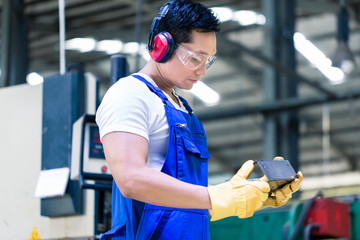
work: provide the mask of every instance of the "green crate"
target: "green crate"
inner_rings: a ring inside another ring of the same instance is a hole
[[[354,240],[360,240],[360,203],[358,200],[357,202],[353,202],[351,205],[351,238],[349,239]]]
[[[288,227],[287,237],[289,237],[293,230],[303,207],[303,203],[297,203],[288,208],[282,208],[256,212],[253,217],[245,219],[240,219],[236,217],[232,217],[210,223],[210,230],[211,240],[221,240],[225,239],[240,240],[267,239],[283,239],[283,229],[285,224],[287,223]],[[351,238],[348,240],[360,240],[360,201],[352,202],[350,206],[351,212]],[[297,240],[300,240],[304,238],[303,232],[305,228],[302,228],[299,233]]]
[[[268,239],[282,239],[283,230],[283,226],[288,219],[288,210],[278,210],[276,211],[271,211],[261,212],[255,213],[253,217],[244,219],[240,219],[236,217],[232,217],[210,223],[210,230],[211,240],[222,240],[226,239],[239,240]]]

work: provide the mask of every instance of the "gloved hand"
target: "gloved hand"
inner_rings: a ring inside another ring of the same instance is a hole
[[[253,160],[247,160],[238,171],[231,179],[230,181],[217,185],[208,187],[208,192],[210,197],[212,208],[209,212],[212,217],[210,220],[213,221],[232,216],[237,216],[240,218],[244,218],[251,217],[254,213],[254,212],[262,207],[264,201],[267,199],[270,188],[268,183],[264,181],[247,181],[247,180],[254,168],[254,164]]]
[[[292,194],[299,190],[300,184],[303,179],[303,175],[301,171],[300,170],[297,174],[298,178],[287,184],[281,188],[271,193],[271,194],[266,200],[264,203],[262,208],[271,207],[275,208],[278,207],[285,205],[292,196]],[[266,176],[264,176],[260,179],[263,181],[268,182],[268,180]],[[284,160],[284,158],[282,157],[276,157],[272,160]]]

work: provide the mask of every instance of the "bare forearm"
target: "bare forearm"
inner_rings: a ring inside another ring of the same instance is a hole
[[[156,170],[147,167],[143,167],[131,173],[127,173],[119,178],[115,177],[115,180],[120,189],[125,196],[131,198],[144,202],[167,207],[186,208],[209,209],[211,208],[210,199],[208,193],[207,188],[202,186],[186,183],[172,177]]]
[[[115,181],[122,194],[126,197],[148,203],[167,207],[186,208],[210,209],[211,205],[207,189],[206,187],[196,185],[183,182],[161,172],[150,168],[146,165],[148,150],[148,144],[147,140],[137,135],[123,132],[109,133],[102,139],[106,158]]]

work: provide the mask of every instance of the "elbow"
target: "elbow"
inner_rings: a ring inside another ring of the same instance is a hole
[[[126,198],[130,198],[135,199],[137,198],[136,193],[136,192],[140,192],[136,189],[138,189],[139,184],[134,178],[128,177],[122,177],[116,183],[122,195]]]
[[[132,198],[132,200],[135,196],[134,195],[134,188],[130,186],[133,184],[130,184],[127,182],[123,183],[119,186],[119,189],[122,195],[126,198]]]

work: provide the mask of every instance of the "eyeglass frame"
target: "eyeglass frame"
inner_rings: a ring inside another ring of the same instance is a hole
[[[191,70],[198,70],[204,67],[205,65],[207,71],[210,67],[215,61],[217,57],[216,55],[206,58],[206,61],[205,61],[198,66],[197,67],[193,67],[189,66],[189,62],[185,62],[186,59],[184,59],[188,56],[195,58],[206,56],[208,54],[203,54],[194,52],[186,48],[180,44],[176,44],[176,48],[177,47],[175,51],[176,55],[182,64],[186,67]],[[187,53],[185,55],[181,55],[179,52],[179,47]]]

